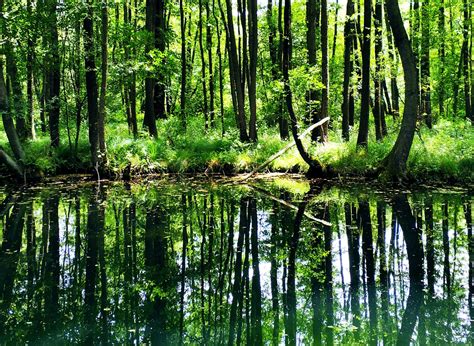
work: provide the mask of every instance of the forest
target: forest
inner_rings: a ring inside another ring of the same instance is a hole
[[[267,171],[306,173],[310,177],[355,176],[422,181],[432,180],[467,183],[474,181],[474,94],[472,0],[400,0],[331,1],[323,0],[234,1],[230,0],[115,0],[0,0],[1,25],[0,86],[0,110],[2,114],[0,137],[0,175],[26,181],[68,173],[89,173],[95,176],[128,179],[133,176],[166,172],[234,174],[253,171],[264,163]],[[267,159],[291,143],[295,146],[267,164]]]

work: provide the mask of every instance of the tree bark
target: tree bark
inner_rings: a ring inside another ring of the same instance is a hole
[[[354,4],[353,0],[347,0],[346,16],[344,26],[344,69],[343,92],[342,115],[342,136],[345,141],[349,141],[349,128],[350,124],[349,120],[350,116],[350,96],[354,93],[350,85],[353,69],[352,53],[353,49],[353,41],[355,33],[354,12]]]
[[[144,124],[148,129],[150,136],[157,137],[156,119],[154,109],[154,87],[156,80],[152,76],[150,72],[145,79],[145,101],[144,120]],[[154,38],[145,44],[145,54],[150,61],[151,57],[149,56],[150,52],[154,47],[155,24],[156,10],[156,0],[146,0],[146,29],[150,35]]]
[[[430,7],[429,0],[423,1],[421,10],[422,14],[421,27],[422,35],[421,39],[420,74],[420,112],[425,122],[426,126],[430,129],[432,128],[431,99],[430,70],[430,58],[429,54],[430,48]]]
[[[406,170],[406,164],[413,140],[416,127],[417,109],[417,99],[416,66],[412,48],[404,26],[397,0],[387,0],[387,12],[395,43],[400,55],[404,71],[405,89],[405,107],[401,127],[396,141],[391,151],[384,160],[385,171],[390,177],[397,178],[405,176]]]
[[[248,83],[249,101],[250,114],[249,125],[249,136],[251,141],[256,142],[257,140],[257,109],[256,82],[257,74],[256,76],[258,45],[258,28],[257,5],[257,0],[248,0],[248,4],[249,18],[248,22],[249,32],[249,79]]]
[[[106,149],[105,138],[105,113],[106,93],[107,87],[108,49],[108,7],[107,0],[102,0],[101,17],[101,22],[102,26],[101,31],[101,79],[100,93],[98,115],[99,148],[102,153],[105,153]]]
[[[87,0],[87,15],[84,19],[84,49],[86,78],[86,88],[88,108],[89,128],[89,140],[91,152],[91,158],[93,167],[99,172],[105,159],[105,153],[101,153],[100,148],[99,116],[98,101],[98,89],[96,71],[93,22],[93,0]]]
[[[370,47],[371,37],[371,0],[366,0],[364,3],[364,25],[362,43],[362,78],[361,101],[360,121],[359,130],[357,141],[357,146],[367,147],[368,143],[369,110],[370,100],[370,56],[371,51]]]
[[[50,17],[50,24],[49,32],[46,32],[49,48],[47,56],[48,70],[47,84],[48,92],[48,97],[46,101],[48,106],[49,123],[51,146],[58,147],[60,143],[60,131],[59,127],[60,111],[60,67],[59,48],[58,37],[57,14],[57,0],[48,0],[47,7],[47,12]]]

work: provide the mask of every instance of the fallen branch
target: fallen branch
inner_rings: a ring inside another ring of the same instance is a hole
[[[265,190],[259,187],[252,185],[248,184],[248,186],[254,189],[263,194],[267,197],[291,209],[298,210],[297,206],[286,201],[278,198],[274,196]],[[304,212],[304,217],[305,215],[309,219],[327,226],[333,225],[329,222],[315,217],[311,214],[307,212]]]
[[[238,181],[243,181],[248,179],[254,175],[260,170],[264,168],[270,164],[273,161],[282,155],[291,148],[297,144],[294,140],[278,152],[267,159],[264,163],[260,165],[251,172],[245,176],[243,177]],[[330,120],[330,119],[331,118],[327,117],[312,125],[303,132],[298,136],[298,139],[301,139],[317,127],[321,126]]]

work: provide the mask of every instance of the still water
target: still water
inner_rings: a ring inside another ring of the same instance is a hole
[[[0,344],[185,344],[299,344],[471,344],[474,336],[474,241],[472,237],[472,192],[464,189],[405,191],[382,191],[362,186],[332,187],[279,178],[274,180],[246,185],[186,180],[164,180],[132,184],[112,183],[99,186],[89,183],[66,183],[26,189],[0,189]]]

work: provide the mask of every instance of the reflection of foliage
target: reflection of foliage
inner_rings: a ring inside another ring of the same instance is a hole
[[[283,200],[296,206],[300,205],[307,185],[282,180],[272,183],[260,183],[266,194],[245,187],[178,179],[171,183],[165,180],[127,185],[111,183],[105,187],[105,222],[102,245],[99,238],[102,230],[98,229],[98,261],[94,295],[96,307],[94,342],[145,343],[159,337],[168,344],[187,343],[226,344],[229,336],[229,318],[232,304],[240,218],[239,201],[255,197],[257,208],[261,306],[261,325],[263,340],[285,341],[286,303],[289,257],[296,211],[278,202]],[[43,188],[30,191],[21,198],[0,191],[3,202],[0,259],[0,343],[19,342],[54,342],[77,343],[83,341],[86,334],[84,302],[88,240],[86,229],[90,202],[96,193],[90,184],[60,188]],[[373,249],[376,263],[377,311],[378,319],[376,327],[379,342],[396,343],[401,317],[404,313],[410,285],[405,241],[399,229],[397,238],[391,246],[391,222],[390,193],[384,195],[355,186],[342,189],[327,188],[311,197],[304,211],[321,219],[323,211],[329,211],[332,250],[325,250],[325,234],[323,226],[308,218],[303,217],[296,255],[296,297],[297,339],[306,344],[313,341],[313,315],[320,312],[322,341],[332,332],[335,344],[367,344],[371,337],[362,249],[358,272],[361,283],[355,291],[351,291],[348,264],[348,245],[344,209],[345,202],[357,210],[359,198],[368,199],[373,230]],[[433,297],[426,294],[422,311],[427,340],[435,344],[449,340],[460,343],[467,341],[468,329],[466,290],[467,239],[462,194],[430,193],[434,208],[435,292]],[[243,231],[241,304],[237,305],[236,330],[243,342],[251,337],[252,297],[258,290],[252,290],[252,249],[249,231]],[[25,222],[20,233],[22,239],[12,287],[5,285],[11,256],[5,241],[13,233],[7,221],[24,201],[32,202],[31,224]],[[60,277],[57,283],[46,280],[45,263],[50,243],[47,226],[53,205],[48,202],[52,196],[59,196],[58,219],[60,230]],[[380,248],[377,242],[376,201],[386,200],[386,253],[390,275],[388,291],[382,289],[379,270]],[[449,289],[443,284],[443,263],[442,204],[448,202],[448,212],[451,285]],[[58,291],[58,312],[53,319],[45,314],[46,295],[56,284]],[[420,192],[409,197],[413,211],[424,210],[428,196]],[[326,258],[333,258],[330,267],[332,295],[327,294]],[[321,293],[316,310],[312,303],[315,281]],[[351,226],[356,237],[361,237],[355,217]],[[335,322],[329,326],[328,307],[332,307]],[[272,265],[276,274],[276,287],[272,287],[271,274]],[[277,306],[272,300],[272,288],[277,290]],[[359,303],[359,311],[352,306],[354,295]],[[103,248],[104,264],[99,260]],[[268,194],[274,195],[278,200],[268,198]],[[183,268],[183,252],[187,259]],[[417,328],[414,339],[421,334]],[[183,225],[187,238],[183,239]],[[274,326],[279,326],[275,337]]]

